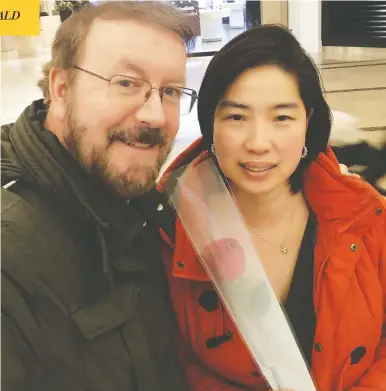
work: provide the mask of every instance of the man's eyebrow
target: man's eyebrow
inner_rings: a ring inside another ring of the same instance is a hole
[[[164,84],[172,86],[181,87],[185,87],[186,82],[186,78],[184,77],[179,77],[181,78],[171,79],[165,83]]]
[[[124,69],[126,70],[133,71],[138,74],[141,78],[145,79],[146,77],[145,71],[141,68],[135,65],[124,59],[123,59],[118,62],[118,64],[120,69]],[[186,83],[186,79],[183,75],[183,77],[179,77],[168,82],[165,84],[184,87]]]
[[[221,109],[222,108],[237,108],[241,109],[248,110],[251,108],[248,105],[230,100],[223,100],[225,101],[221,101],[219,105]]]
[[[134,71],[139,74],[139,75],[144,76],[145,74],[144,70],[137,66],[131,63],[124,59],[123,59],[118,62],[118,67],[116,68],[122,69]]]

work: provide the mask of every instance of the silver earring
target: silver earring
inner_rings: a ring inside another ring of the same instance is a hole
[[[214,143],[212,143],[210,149],[212,154],[215,155],[215,150]]]
[[[308,153],[308,149],[305,145],[303,148],[301,157],[304,159],[307,157]]]

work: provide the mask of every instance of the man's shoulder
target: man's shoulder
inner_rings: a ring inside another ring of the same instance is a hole
[[[0,134],[1,138],[1,142],[2,158],[4,157],[4,153],[6,153],[8,149],[10,142],[10,133],[14,123],[10,123],[8,124],[2,124],[1,126],[1,130]]]
[[[87,233],[80,224],[78,225],[66,218],[67,211],[63,211],[48,204],[47,200],[38,193],[34,194],[32,201],[24,195],[2,188],[2,217],[1,221],[2,235],[2,265],[5,270],[9,269],[17,273],[21,269],[27,270],[38,273],[43,270],[60,266],[64,272],[66,267],[71,269],[70,264],[75,265],[81,257],[88,253],[87,247],[90,243],[87,239]]]
[[[18,193],[13,191],[12,187],[17,184],[18,180],[16,180],[9,183],[7,187],[1,187],[1,208],[2,230],[2,234],[7,234],[4,231],[4,227],[11,224],[20,230],[29,231],[35,231],[38,229],[43,229],[48,228],[44,221],[48,216],[46,216],[48,211],[44,206],[44,201],[42,198],[40,203],[32,203],[23,196]],[[40,197],[35,195],[35,199]]]
[[[21,197],[3,187],[1,189],[1,215],[2,215],[15,206],[21,201]]]
[[[3,137],[8,136],[8,134],[14,123],[5,123],[7,124],[2,124],[1,127],[1,136]]]
[[[1,216],[2,236],[2,240],[6,242],[10,234],[16,231],[20,233],[30,231],[31,233],[40,229],[40,228],[45,229],[45,224],[40,224],[43,210],[39,210],[40,208],[35,207],[21,196],[14,192],[3,187],[1,189]],[[11,187],[14,183],[10,183]]]

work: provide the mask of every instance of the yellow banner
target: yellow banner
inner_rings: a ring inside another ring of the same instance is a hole
[[[40,35],[40,0],[0,0],[0,36],[31,35]]]

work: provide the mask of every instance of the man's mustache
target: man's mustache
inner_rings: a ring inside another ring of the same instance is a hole
[[[127,130],[121,129],[114,129],[109,132],[109,140],[110,144],[115,141],[119,141],[123,142],[127,144],[134,143],[139,143],[146,144],[152,146],[158,146],[162,147],[167,145],[167,139],[160,128],[141,128],[135,131],[131,129]]]

